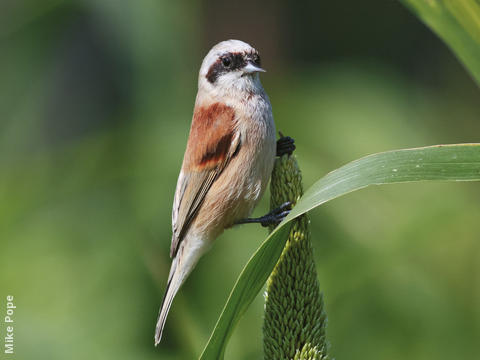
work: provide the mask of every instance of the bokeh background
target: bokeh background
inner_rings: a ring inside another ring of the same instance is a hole
[[[261,79],[272,101],[277,128],[296,139],[298,156],[306,188],[323,175],[349,161],[374,152],[443,143],[478,142],[480,131],[480,90],[446,46],[397,1],[226,1],[111,1],[9,0],[0,2],[0,294],[4,305],[7,293],[15,297],[15,359],[194,359],[200,354],[240,270],[267,234],[261,227],[245,226],[226,232],[199,265],[176,298],[167,323],[164,340],[157,350],[153,346],[153,331],[169,267],[171,204],[191,120],[199,66],[206,52],[218,41],[237,37],[259,48],[266,70]],[[369,188],[329,203],[311,213],[317,267],[329,317],[328,334],[331,355],[338,359],[474,359],[480,353],[480,186],[476,183],[423,183]],[[262,298],[260,294],[240,323],[228,345],[226,359],[262,359]],[[254,214],[262,214],[269,207],[267,196]]]

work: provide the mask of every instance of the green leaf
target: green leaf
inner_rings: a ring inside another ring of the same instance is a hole
[[[226,344],[236,324],[263,286],[274,267],[284,247],[291,220],[320,205],[333,199],[368,186],[374,185],[432,180],[443,181],[471,181],[480,180],[480,144],[459,144],[457,145],[441,145],[428,147],[391,151],[371,155],[349,163],[325,176],[308,189],[295,207],[286,218],[267,238],[251,258],[241,273],[219,318],[212,334],[200,358],[204,360],[223,359]]]
[[[275,237],[280,240],[274,241],[264,241],[260,247],[251,258],[241,273],[230,295],[206,347],[201,355],[201,359],[223,359],[225,348],[233,329],[240,318],[245,312],[265,283],[282,252],[284,244],[288,236],[289,226],[283,226],[275,232]]]
[[[410,9],[442,39],[444,40],[473,76],[480,87],[480,5],[479,0],[400,0]]]

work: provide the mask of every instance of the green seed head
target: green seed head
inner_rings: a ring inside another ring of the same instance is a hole
[[[324,360],[328,359],[325,331],[326,327],[326,317],[322,295],[319,287],[310,238],[309,220],[306,214],[293,221],[287,242],[280,258],[267,283],[267,288],[265,298],[265,314],[263,330],[264,336],[264,360]],[[271,180],[271,208],[274,209],[289,200],[293,206],[303,193],[302,180],[301,174],[294,156],[285,155],[276,160]]]

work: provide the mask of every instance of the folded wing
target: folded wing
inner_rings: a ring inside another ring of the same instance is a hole
[[[235,125],[235,111],[231,107],[218,103],[207,106],[197,108],[194,114],[182,169],[178,179],[172,214],[172,228],[173,232],[170,256],[174,257],[178,251],[179,245],[187,232],[190,225],[198,212],[205,197],[213,183],[220,177],[222,172],[238,151],[240,146],[240,137]]]

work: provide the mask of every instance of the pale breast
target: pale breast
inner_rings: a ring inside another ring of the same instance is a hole
[[[275,128],[270,104],[266,95],[254,103],[246,106],[240,111],[236,111],[237,117],[237,130],[240,134],[241,140],[240,149],[212,186],[206,197],[197,223],[205,229],[211,230],[211,237],[216,237],[226,228],[231,226],[237,221],[250,215],[266,189],[272,172],[276,149]]]
[[[276,148],[275,131],[275,127],[270,105],[268,101],[259,101],[252,111],[253,115],[245,123],[249,124],[242,129],[242,134],[245,133],[246,153],[247,161],[251,161],[251,166],[245,169],[245,187],[244,198],[247,203],[248,211],[246,215],[249,215],[267,187],[269,181],[273,166]]]

